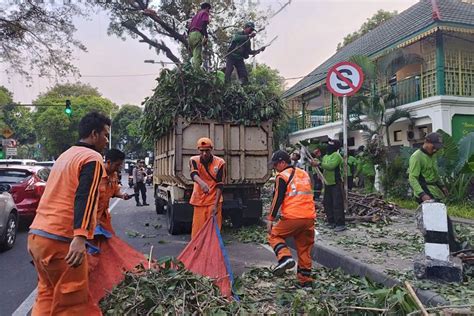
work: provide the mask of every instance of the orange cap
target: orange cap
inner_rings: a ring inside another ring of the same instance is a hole
[[[197,147],[199,150],[202,149],[211,149],[213,148],[213,144],[211,139],[204,137],[202,138],[200,138],[197,143]]]

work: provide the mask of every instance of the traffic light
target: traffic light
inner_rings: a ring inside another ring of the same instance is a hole
[[[73,111],[71,106],[71,102],[70,100],[66,100],[66,107],[64,111],[66,115],[70,117],[71,116],[72,116]]]
[[[0,141],[0,159],[4,159],[5,157],[3,149],[3,144],[1,140]]]

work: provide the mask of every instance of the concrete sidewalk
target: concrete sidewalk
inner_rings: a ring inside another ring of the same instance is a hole
[[[367,278],[390,287],[404,280],[409,280],[415,287],[419,284],[428,289],[417,289],[417,294],[422,302],[427,306],[445,305],[449,303],[447,298],[437,293],[446,293],[452,287],[453,291],[459,285],[449,284],[442,284],[428,281],[430,286],[426,286],[427,281],[417,281],[413,275],[413,257],[422,252],[424,247],[423,237],[416,227],[416,220],[414,214],[405,213],[397,217],[392,218],[392,222],[387,225],[378,224],[360,223],[349,224],[346,231],[337,233],[327,228],[320,222],[316,228],[317,232],[315,244],[312,255],[314,260],[321,265],[331,268],[340,268],[347,273]]]

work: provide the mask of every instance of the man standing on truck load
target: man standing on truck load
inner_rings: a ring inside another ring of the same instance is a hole
[[[223,186],[225,179],[225,161],[221,158],[217,157],[212,154],[213,144],[211,139],[207,138],[200,138],[197,143],[197,148],[201,155],[190,157],[190,163],[191,178],[194,182],[193,192],[189,203],[194,207],[191,238],[194,238],[211,216],[216,215],[219,227],[221,229],[222,221],[222,205],[223,201],[222,194]]]
[[[437,159],[434,154],[443,147],[440,135],[434,132],[426,135],[424,143],[422,147],[413,153],[409,160],[408,174],[410,186],[412,187],[415,197],[420,204],[426,201],[432,200],[438,202],[442,202],[448,194],[448,190],[442,183],[438,173]],[[448,235],[450,251],[452,252],[460,250],[461,247],[456,239],[452,222],[448,215]]]
[[[251,45],[251,39],[256,36],[255,29],[255,24],[252,22],[247,22],[244,27],[243,31],[241,31],[235,34],[230,45],[226,59],[225,82],[228,83],[230,82],[232,73],[235,67],[237,71],[238,76],[240,80],[243,85],[248,84],[248,73],[245,64],[244,59],[248,59],[250,55],[256,55],[265,50],[265,46],[257,50],[252,50]]]
[[[284,151],[280,150],[273,153],[270,163],[278,173],[275,180],[275,191],[268,219],[267,229],[268,233],[268,242],[273,249],[278,259],[278,264],[273,272],[276,276],[280,276],[284,275],[285,271],[294,267],[295,262],[287,245],[285,239],[289,237],[294,237],[298,258],[297,278],[302,286],[309,286],[312,282],[311,273],[312,263],[311,252],[314,242],[314,222],[316,215],[313,198],[313,194],[310,177],[305,171],[299,168],[292,166],[289,154]],[[273,223],[277,218],[279,214],[280,220],[274,225]]]
[[[203,50],[203,47],[207,45],[208,40],[208,36],[207,27],[211,18],[209,16],[211,8],[211,4],[205,2],[201,4],[201,9],[192,19],[190,23],[188,31],[189,33],[188,43],[190,52],[192,53],[192,59],[191,61],[192,65],[195,69],[199,69],[201,67],[203,60],[202,54]]]
[[[133,177],[134,189],[136,204],[136,206],[146,206],[150,205],[146,203],[146,188],[145,184],[147,173],[146,175],[145,165],[145,161],[143,160],[139,160],[136,167],[133,170]],[[139,194],[141,191],[142,201],[143,199],[143,203],[142,205],[139,201]]]
[[[79,131],[80,141],[60,155],[53,166],[43,195],[36,212],[36,217],[31,225],[28,240],[28,250],[32,257],[38,276],[38,293],[31,315],[92,315],[88,309],[89,298],[88,267],[86,252],[86,239],[92,239],[95,226],[99,184],[102,178],[106,176],[101,153],[108,143],[111,120],[105,116],[96,112],[91,112],[83,117],[79,123]]]

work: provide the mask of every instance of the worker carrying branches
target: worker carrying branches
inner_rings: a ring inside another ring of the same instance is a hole
[[[248,73],[243,59],[248,59],[250,55],[256,55],[265,50],[265,46],[257,50],[252,50],[250,40],[256,36],[255,28],[255,24],[252,22],[247,22],[244,27],[243,30],[235,34],[233,38],[226,57],[225,82],[228,83],[230,82],[232,73],[235,67],[237,71],[238,76],[242,84],[244,85],[248,83]]]

